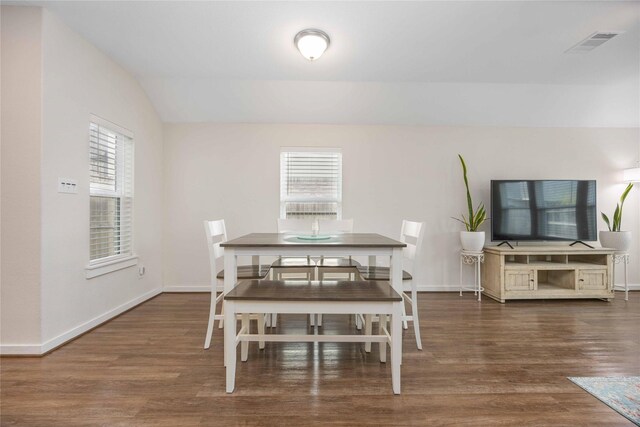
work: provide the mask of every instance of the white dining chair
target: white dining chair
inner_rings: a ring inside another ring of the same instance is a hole
[[[224,273],[223,266],[224,248],[219,245],[227,240],[226,228],[224,220],[204,220],[204,226],[208,249],[210,269],[211,291],[211,300],[209,318],[204,347],[207,350],[210,346],[214,329],[214,322],[218,319],[220,328],[223,328],[223,313],[216,314],[216,306],[224,297],[224,285],[223,285]],[[270,269],[270,265],[242,265],[237,267],[237,279],[264,279],[269,273]],[[265,319],[263,315],[255,315],[252,317],[258,320],[258,330],[264,332]],[[262,342],[260,348],[265,347]]]
[[[425,226],[423,222],[416,222],[403,220],[401,231],[400,240],[407,245],[403,250],[403,267],[407,265],[408,271],[404,269],[402,273],[403,285],[403,300],[411,305],[411,314],[407,316],[405,308],[403,314],[403,321],[404,329],[407,329],[409,321],[413,322],[417,348],[422,350],[422,346],[419,325],[417,290],[417,286],[422,277],[422,269],[419,261],[423,245]],[[360,266],[358,271],[364,280],[390,280],[390,270],[388,267],[366,266]],[[365,327],[370,334],[371,324],[365,318]],[[366,343],[365,348],[370,352],[370,343]]]
[[[281,280],[284,278],[301,278],[307,280],[315,280],[315,262],[310,256],[302,257],[287,257],[279,256],[276,261],[271,264],[272,272],[272,276],[274,280]],[[312,231],[313,221],[310,219],[277,219],[277,226],[278,233],[303,234],[310,234]],[[270,318],[267,318],[267,326],[275,327],[277,323],[277,313],[273,313]]]

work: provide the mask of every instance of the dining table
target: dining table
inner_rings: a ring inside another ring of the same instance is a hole
[[[219,244],[224,248],[224,293],[231,291],[237,283],[237,260],[239,256],[251,256],[253,265],[260,265],[260,256],[291,257],[300,256],[323,257],[366,256],[370,267],[376,266],[378,257],[385,257],[389,259],[390,273],[390,284],[397,293],[402,294],[402,269],[403,249],[407,245],[400,241],[375,233],[335,233],[324,236],[320,235],[315,236],[297,233],[251,233]]]
[[[369,266],[375,266],[379,259],[388,258],[390,285],[398,295],[402,295],[403,291],[402,277],[403,271],[402,263],[403,257],[403,250],[407,245],[400,241],[375,233],[336,233],[325,235],[320,235],[293,233],[251,233],[219,244],[224,248],[224,293],[226,297],[238,284],[237,275],[238,257],[251,257],[253,265],[260,265],[260,257],[368,257]],[[225,327],[225,348],[235,347],[237,336],[230,328]],[[399,335],[395,337],[400,364],[402,359],[401,332],[398,329]],[[248,342],[243,341],[243,354],[246,354]],[[224,299],[223,307],[227,306],[228,300]],[[227,354],[225,350],[225,366],[227,366]],[[399,393],[399,377],[396,388]],[[242,326],[249,328],[247,324]]]

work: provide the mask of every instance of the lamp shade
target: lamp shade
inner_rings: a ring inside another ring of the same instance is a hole
[[[626,182],[640,182],[640,167],[636,168],[625,169],[624,171],[623,180]]]
[[[307,29],[299,32],[294,39],[294,43],[302,55],[309,60],[313,61],[319,58],[329,46],[330,40],[327,34],[320,30],[314,29]]]

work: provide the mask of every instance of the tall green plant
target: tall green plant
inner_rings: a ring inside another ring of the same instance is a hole
[[[470,192],[467,175],[467,166],[462,156],[458,154],[461,164],[466,191],[468,210],[468,218],[462,213],[461,218],[452,218],[464,224],[466,228],[466,231],[474,232],[487,220],[486,211],[483,203],[480,203],[474,211],[472,199]]]
[[[622,213],[625,200],[633,186],[633,183],[630,183],[626,188],[620,197],[620,201],[617,205],[613,215],[612,222],[610,222],[609,217],[603,212],[601,212],[602,217],[608,227],[609,231],[618,232],[621,230]]]

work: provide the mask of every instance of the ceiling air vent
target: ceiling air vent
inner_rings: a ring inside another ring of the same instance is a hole
[[[607,32],[598,32],[594,33],[585,39],[581,41],[566,51],[564,53],[577,54],[587,53],[589,52],[622,33],[621,31],[611,31]]]

